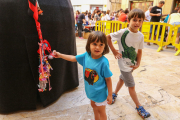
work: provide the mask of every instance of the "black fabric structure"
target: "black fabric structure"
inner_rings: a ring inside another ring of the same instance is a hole
[[[51,77],[50,77],[52,89],[53,90],[40,93],[38,91],[39,75],[38,70],[39,62],[38,55],[37,51],[39,46],[38,45],[39,40],[37,31],[34,20],[32,16],[28,15],[28,9],[29,7],[28,0],[0,0],[0,113],[7,113],[22,110],[36,109],[37,97],[39,95],[42,102],[43,106],[46,106],[58,99],[62,93],[66,91],[76,87],[79,85],[77,69],[77,63],[70,62],[60,59],[54,59],[50,61],[50,63],[53,69],[51,72]],[[74,28],[74,20],[73,9],[70,0],[38,0],[40,7],[43,11],[43,15],[39,17],[40,19],[42,34],[44,39],[48,40],[52,48],[62,53],[67,54],[76,55],[76,48]]]

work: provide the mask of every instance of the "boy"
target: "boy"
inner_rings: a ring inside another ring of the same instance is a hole
[[[137,30],[142,26],[142,24],[145,18],[144,12],[140,9],[132,9],[128,15],[128,19],[129,27],[118,31],[109,35],[107,35],[108,44],[116,59],[118,58],[118,62],[119,66],[121,72],[120,79],[117,84],[116,88],[112,96],[113,98],[113,103],[114,103],[117,96],[118,91],[120,90],[124,83],[128,87],[130,95],[136,105],[136,109],[139,114],[140,115],[144,118],[146,118],[150,116],[150,115],[141,105],[138,100],[135,90],[135,84],[134,79],[132,75],[132,72],[140,66],[140,64],[142,53],[143,45],[144,41],[144,37],[142,33]],[[113,45],[111,40],[117,40],[119,48],[119,51],[115,49]]]

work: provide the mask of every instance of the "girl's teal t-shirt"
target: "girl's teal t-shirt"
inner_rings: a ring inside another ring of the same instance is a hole
[[[87,97],[91,100],[98,103],[102,102],[106,100],[108,95],[108,91],[106,83],[105,78],[111,77],[112,75],[112,73],[109,68],[109,62],[107,58],[103,56],[98,59],[94,59],[92,58],[90,53],[86,52],[84,53],[76,56],[76,58],[77,62],[83,66],[83,74],[84,78],[85,90]]]

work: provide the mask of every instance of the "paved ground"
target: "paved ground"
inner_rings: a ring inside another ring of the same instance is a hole
[[[159,52],[155,52],[159,47],[155,45],[147,46],[145,44],[145,48],[143,50],[143,55],[141,65],[138,69],[133,72],[135,78],[136,88],[137,93],[140,103],[151,113],[151,117],[146,120],[180,120],[180,56],[174,56],[175,50],[172,48]],[[0,120],[13,120],[18,119],[37,120],[84,120],[93,119],[93,112],[85,93],[84,89],[84,85],[82,73],[82,67],[78,64],[79,74],[79,79],[80,85],[76,88],[63,94],[58,100],[48,107],[44,108],[40,105],[38,105],[38,109],[35,111],[22,111],[15,113],[7,115],[0,115]],[[117,101],[112,105],[107,105],[107,110],[108,120],[140,120],[142,119],[135,110],[135,106],[129,95],[127,88],[124,85],[118,94]],[[113,85],[113,89],[115,89],[116,84],[119,79],[119,70],[117,60],[114,59],[112,52],[105,56],[107,57],[110,63],[110,68],[113,73],[112,79]],[[77,53],[80,54],[85,52],[86,39],[77,39]],[[115,47],[118,48],[116,43]]]

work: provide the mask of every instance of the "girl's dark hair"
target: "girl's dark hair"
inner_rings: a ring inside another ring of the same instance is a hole
[[[104,55],[108,53],[109,53],[109,47],[108,47],[106,35],[102,32],[100,31],[94,31],[89,35],[86,46],[86,50],[89,54],[91,52],[90,49],[90,45],[91,43],[96,41],[99,42],[100,40],[100,42],[105,44],[105,47],[103,52],[102,55]]]
[[[145,19],[145,15],[143,11],[140,9],[136,8],[132,10],[131,10],[128,15],[128,18],[129,22],[132,18],[136,17],[141,18],[143,18],[143,21]]]

